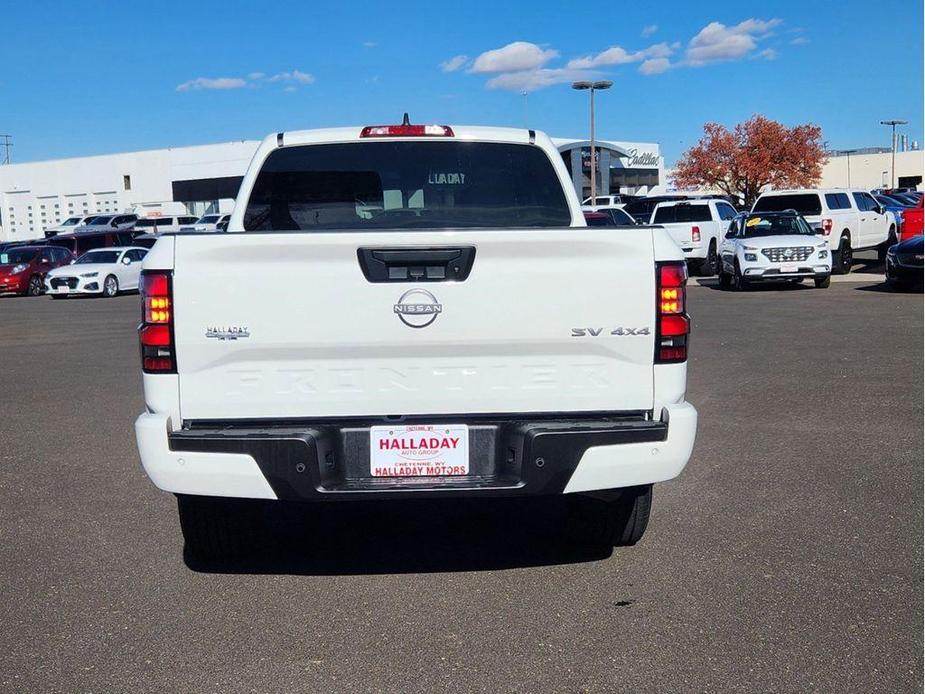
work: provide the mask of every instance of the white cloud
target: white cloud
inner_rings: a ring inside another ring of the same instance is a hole
[[[703,28],[690,42],[686,54],[686,62],[691,65],[703,65],[711,62],[740,59],[752,53],[757,45],[757,40],[768,35],[772,29],[781,24],[781,19],[761,20],[751,18],[731,27],[715,21]]]
[[[459,70],[468,60],[468,56],[464,55],[457,55],[440,64],[440,67],[443,72],[453,72]]]
[[[805,45],[811,42],[808,38],[802,36],[798,36],[793,39],[790,42],[791,45]]]
[[[503,73],[537,69],[558,56],[559,52],[553,49],[544,49],[533,43],[520,41],[516,41],[501,48],[487,51],[477,57],[469,71],[476,74],[489,73]]]
[[[627,64],[655,58],[666,58],[674,52],[675,48],[666,43],[659,43],[642,50],[630,52],[619,46],[614,46],[596,55],[573,59],[568,62],[567,67],[571,69],[586,69],[608,65],[616,65]]]
[[[283,89],[283,91],[289,93],[297,91],[297,88],[293,86],[288,86]]]
[[[374,48],[378,46],[378,42],[374,41],[363,41],[362,45],[367,48]]]
[[[486,86],[491,89],[502,89],[514,91],[533,91],[549,86],[566,83],[595,76],[595,73],[584,70],[539,68],[499,74],[488,81]]]
[[[304,85],[311,84],[315,81],[314,76],[308,73],[302,72],[298,70],[294,70],[290,72],[282,72],[269,77],[269,82],[293,82]]]
[[[767,48],[757,53],[755,57],[759,59],[772,60],[776,59],[778,55],[777,51],[772,48]]]
[[[269,77],[264,72],[256,71],[249,73],[246,78],[235,77],[205,78],[201,77],[182,83],[176,87],[176,91],[183,92],[201,90],[224,90],[248,87],[257,87],[266,82],[287,84],[285,91],[294,91],[296,86],[311,84],[315,81],[314,75],[297,70],[275,74]]]
[[[227,77],[215,78],[207,78],[201,77],[182,83],[176,87],[176,91],[181,92],[200,90],[226,90],[247,87],[247,81],[241,78],[231,78]]]
[[[644,27],[641,32],[641,36],[645,38],[653,34],[658,30],[658,25],[652,24]]]
[[[673,66],[668,58],[660,57],[662,58],[655,58],[644,61],[639,68],[639,72],[644,75],[653,75],[663,73]]]

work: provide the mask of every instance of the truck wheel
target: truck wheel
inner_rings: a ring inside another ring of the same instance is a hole
[[[719,287],[723,290],[730,290],[732,283],[732,278],[721,266],[719,273]]]
[[[891,224],[887,241],[880,245],[877,250],[878,254],[878,260],[881,262],[885,261],[887,252],[890,247],[898,242],[895,226],[894,228]]]
[[[713,276],[718,274],[720,270],[720,262],[715,240],[711,240],[708,250],[707,258],[703,262],[700,267],[700,274],[704,276]]]
[[[604,500],[581,496],[570,499],[571,507],[570,528],[578,540],[597,545],[620,546],[633,546],[642,538],[647,526],[652,502],[652,485],[624,488],[619,497],[611,500]]]
[[[851,247],[850,238],[846,233],[841,238],[838,250],[833,253],[832,264],[832,272],[835,274],[848,274],[851,270],[853,259],[853,251]]]
[[[187,550],[193,557],[204,560],[221,562],[246,556],[255,549],[263,524],[263,503],[258,500],[186,495],[177,494],[179,519]]]
[[[831,281],[831,275],[827,275],[822,278],[814,278],[815,288],[829,288]]]

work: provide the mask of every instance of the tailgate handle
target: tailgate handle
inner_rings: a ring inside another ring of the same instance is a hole
[[[429,282],[464,281],[470,273],[475,255],[475,246],[464,247],[422,248],[358,248],[357,253],[360,266],[367,280],[374,283],[397,282]]]

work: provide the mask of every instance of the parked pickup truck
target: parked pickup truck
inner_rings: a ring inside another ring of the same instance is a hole
[[[897,222],[892,213],[884,209],[867,191],[839,189],[803,189],[770,191],[761,194],[752,207],[752,213],[762,213],[792,210],[798,213],[828,241],[832,259],[832,273],[845,275],[851,271],[854,251],[876,247],[880,258],[884,260],[888,248],[898,241]]]
[[[653,483],[678,476],[691,454],[698,414],[685,399],[688,331],[683,255],[665,231],[648,227],[588,228],[561,157],[547,135],[528,130],[407,124],[275,133],[261,143],[244,178],[227,234],[180,232],[159,237],[143,264],[140,337],[146,409],[134,426],[143,467],[157,487],[177,495],[181,527],[190,553],[206,558],[246,551],[272,500],[304,501],[567,495],[567,504],[593,539],[628,546],[641,539],[649,515]]]
[[[717,199],[667,201],[658,203],[652,211],[651,224],[663,226],[680,248],[696,273],[709,276],[718,274],[720,269],[719,249],[731,220],[738,215],[734,207],[726,201]]]

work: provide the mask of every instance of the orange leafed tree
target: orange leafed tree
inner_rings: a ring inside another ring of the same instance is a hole
[[[683,154],[677,165],[674,177],[676,185],[681,188],[696,187],[713,188],[737,197],[750,207],[765,185],[775,188],[812,187],[818,184],[825,158],[821,128],[811,124],[799,125],[791,128],[760,115],[755,115],[748,120],[735,126],[733,132],[716,122],[705,123],[704,135],[696,145]]]

